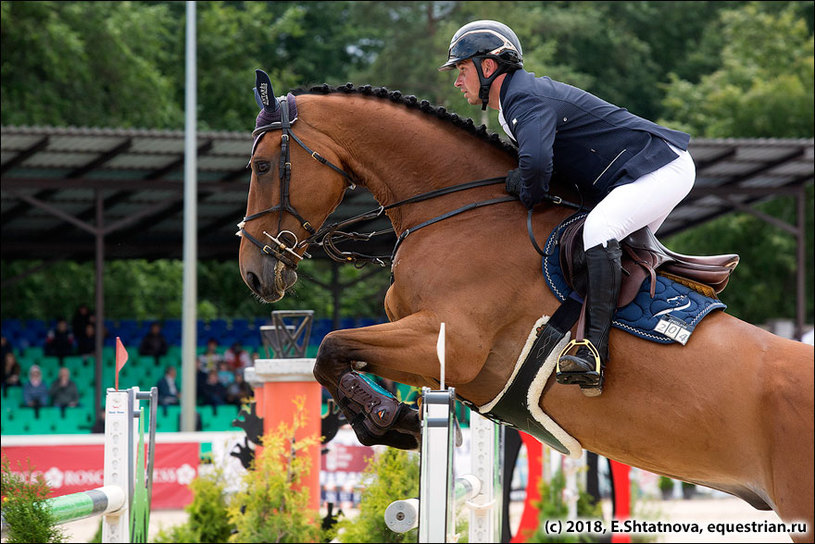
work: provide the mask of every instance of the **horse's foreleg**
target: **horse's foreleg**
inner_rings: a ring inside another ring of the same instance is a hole
[[[335,331],[326,336],[320,346],[315,363],[314,374],[318,381],[327,388],[341,408],[361,442],[366,445],[383,444],[402,449],[417,448],[420,432],[420,424],[417,411],[398,401],[390,394],[367,381],[353,369],[353,362],[363,362],[377,368],[388,368],[418,376],[438,376],[438,362],[435,351],[439,323],[433,315],[418,313],[394,322],[357,329]]]

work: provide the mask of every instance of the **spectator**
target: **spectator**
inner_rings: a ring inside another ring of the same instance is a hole
[[[68,324],[65,318],[59,317],[56,324],[55,328],[49,331],[46,340],[44,348],[44,354],[50,356],[55,356],[59,358],[61,364],[64,357],[74,354],[75,342],[74,336],[68,328]]]
[[[218,344],[217,340],[213,338],[210,338],[207,343],[206,351],[199,356],[198,361],[198,367],[200,372],[205,376],[212,370],[218,370],[219,364],[224,360],[224,356],[217,352]]]
[[[244,379],[243,372],[239,371],[234,371],[234,381],[229,384],[226,389],[226,401],[228,404],[232,404],[240,406],[244,401],[244,399],[251,398],[253,395],[253,391],[251,387]]]
[[[79,395],[77,385],[70,379],[70,370],[66,367],[60,367],[58,374],[58,378],[54,381],[49,390],[49,395],[54,406],[63,407],[74,407],[78,405],[79,401]]]
[[[77,336],[77,354],[82,356],[93,355],[96,349],[96,339],[95,326],[91,323],[87,323],[81,335]]]
[[[179,404],[180,400],[180,393],[176,381],[177,372],[175,366],[167,366],[163,377],[156,384],[158,392],[158,400],[161,405]]]
[[[157,321],[151,324],[149,332],[144,337],[141,342],[139,349],[139,355],[151,355],[155,357],[157,364],[159,358],[167,353],[168,349],[168,344],[166,339],[161,330],[161,326]]]
[[[3,392],[9,387],[22,386],[21,379],[21,368],[13,351],[7,351],[4,356],[3,379]]]
[[[39,365],[32,365],[29,371],[29,380],[23,385],[23,400],[25,406],[34,407],[48,406],[48,387],[42,380],[42,373]]]
[[[0,355],[3,359],[5,361],[6,354],[9,352],[13,352],[13,349],[10,343],[5,336],[0,336]]]
[[[84,335],[88,324],[93,324],[95,317],[91,312],[87,304],[82,303],[76,310],[72,320],[72,331],[75,338],[79,338]]]
[[[253,365],[252,361],[248,352],[242,348],[242,344],[238,341],[233,344],[224,354],[224,360],[228,363],[230,370],[242,370]]]
[[[212,369],[207,374],[205,382],[199,386],[200,392],[201,402],[206,405],[210,405],[214,406],[223,405],[226,401],[226,396],[227,392],[226,388],[219,380],[218,370]]]
[[[229,363],[222,361],[219,365],[218,371],[217,373],[220,383],[226,387],[234,381],[234,371],[229,368]]]

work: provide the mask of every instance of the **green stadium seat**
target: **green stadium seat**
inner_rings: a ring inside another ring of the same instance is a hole
[[[232,426],[232,421],[237,418],[239,407],[232,405],[223,405],[217,407],[216,424],[218,428],[216,430],[224,431],[233,430],[238,430],[238,428]]]
[[[32,358],[37,361],[44,356],[44,351],[43,347],[37,346],[31,346],[26,348],[24,353],[25,357]]]
[[[180,425],[180,406],[174,405],[169,406],[159,406],[157,413],[157,432],[178,432]]]
[[[17,419],[10,419],[8,420],[4,418],[2,421],[2,435],[22,435],[30,433],[30,426],[28,421]]]
[[[35,357],[26,355],[20,355],[17,359],[21,369],[21,375],[25,377],[27,374],[30,367],[36,364],[39,364],[39,359]]]
[[[67,367],[73,371],[76,369],[85,365],[84,357],[76,355],[72,356],[66,356],[63,360],[63,366]]]
[[[42,370],[44,379],[53,379],[50,377],[52,373],[54,378],[56,377],[56,372],[60,366],[60,362],[58,357],[52,356],[43,356],[39,358],[39,363],[38,363]]]
[[[49,422],[53,421],[57,422],[63,419],[62,414],[62,408],[55,406],[47,406],[39,408],[39,419],[35,415],[34,420],[36,422]]]
[[[7,406],[10,408],[17,408],[22,405],[23,398],[23,394],[22,387],[10,387],[5,390],[5,393],[2,399],[2,404],[5,410]]]
[[[63,423],[65,426],[61,433],[65,434],[88,433],[93,423],[90,412],[92,408],[89,409],[82,406],[66,409],[65,416]]]

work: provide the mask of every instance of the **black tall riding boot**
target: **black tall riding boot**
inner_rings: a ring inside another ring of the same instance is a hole
[[[603,378],[603,369],[608,357],[608,338],[621,284],[621,250],[617,240],[608,240],[606,248],[601,245],[592,247],[585,252],[586,259],[587,277],[585,340],[591,345],[578,343],[579,347],[575,355],[563,355],[558,362],[556,380],[562,384],[578,384],[586,396],[597,396],[602,392]]]

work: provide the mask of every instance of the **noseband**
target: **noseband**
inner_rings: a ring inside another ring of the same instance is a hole
[[[238,225],[239,230],[235,235],[244,237],[261,249],[264,254],[273,256],[286,265],[295,268],[301,259],[312,256],[304,251],[303,257],[293,250],[305,247],[319,234],[312,225],[291,205],[290,198],[291,167],[290,152],[290,140],[294,141],[320,163],[331,168],[343,176],[351,189],[356,188],[356,179],[305,145],[291,130],[291,126],[297,117],[290,121],[289,116],[289,106],[287,98],[280,98],[279,102],[281,121],[257,127],[252,133],[254,140],[252,156],[260,140],[267,132],[278,129],[282,131],[279,171],[281,202],[277,205],[245,217]],[[276,236],[263,231],[263,233],[273,245],[264,243],[247,232],[244,228],[247,222],[265,215],[280,212],[278,218],[278,231]],[[283,212],[292,215],[311,236],[299,242],[296,235],[288,230],[282,230]]]

